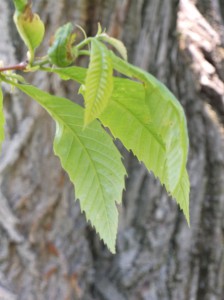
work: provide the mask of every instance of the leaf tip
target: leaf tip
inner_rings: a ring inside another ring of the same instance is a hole
[[[190,220],[189,209],[187,214],[186,212],[184,213],[187,223],[188,227],[190,228]]]
[[[93,123],[94,118],[92,118],[85,110],[84,118],[83,131],[92,121]]]

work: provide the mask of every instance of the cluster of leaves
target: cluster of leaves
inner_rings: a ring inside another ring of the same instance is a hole
[[[54,142],[54,151],[59,157],[63,167],[76,187],[76,196],[80,201],[81,208],[85,213],[87,218],[91,223],[112,252],[115,252],[115,245],[118,222],[118,215],[116,204],[121,202],[124,179],[126,172],[121,160],[121,156],[113,142],[113,138],[118,138],[128,150],[132,150],[137,157],[164,185],[168,193],[177,201],[184,213],[189,224],[189,181],[186,168],[188,149],[188,137],[185,116],[181,106],[174,96],[164,85],[151,75],[127,62],[127,52],[121,41],[110,37],[99,27],[96,36],[87,38],[75,45],[75,36],[73,26],[69,23],[59,28],[55,34],[53,43],[50,47],[46,56],[41,59],[35,60],[35,48],[39,46],[44,35],[44,26],[38,15],[33,14],[30,3],[25,0],[14,0],[16,10],[14,20],[20,34],[28,49],[28,61],[24,68],[27,72],[36,69],[46,72],[53,72],[57,74],[64,80],[73,80],[81,84],[80,91],[84,98],[85,108],[81,107],[70,100],[52,95],[24,82],[18,74],[7,72],[0,72],[0,80],[8,83],[16,87],[35,100],[47,110],[56,123],[56,130]],[[85,68],[70,65],[81,55],[89,55],[89,67]],[[1,109],[0,122],[0,140],[4,139],[3,127],[4,123],[4,117]],[[129,78],[114,77],[114,70]],[[108,43],[116,50],[120,57],[107,48]],[[104,129],[102,125],[110,130],[112,137]],[[2,106],[2,92],[0,98]]]

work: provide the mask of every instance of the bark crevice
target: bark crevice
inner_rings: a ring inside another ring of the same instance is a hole
[[[53,155],[52,144],[55,127],[51,119],[39,106],[18,93],[11,94],[9,88],[5,86],[6,141],[3,148],[0,164],[1,203],[0,208],[0,296],[7,300],[55,300],[59,299],[74,300],[187,300],[191,299],[222,300],[224,292],[224,257],[223,252],[224,230],[224,129],[224,103],[223,0],[192,1],[180,0],[102,1],[39,0],[34,2],[34,7],[46,23],[46,37],[38,53],[45,52],[57,27],[69,21],[81,25],[92,35],[96,33],[98,20],[114,37],[122,39],[127,47],[130,61],[152,73],[165,83],[181,101],[187,116],[190,141],[188,167],[191,183],[191,228],[188,228],[182,213],[157,180],[130,154],[120,146],[129,175],[123,199],[123,205],[119,207],[120,217],[116,256],[112,256],[86,222],[78,203],[74,201],[74,190],[66,174],[62,170],[58,159]],[[13,64],[24,58],[24,50],[11,24],[12,6],[7,0],[1,0],[0,5],[0,29],[2,33],[0,45],[0,59],[6,64]],[[56,76],[48,76],[40,72],[27,76],[27,80],[43,89],[79,102],[74,92],[78,87],[68,82],[62,84]],[[79,64],[87,64],[81,60]]]

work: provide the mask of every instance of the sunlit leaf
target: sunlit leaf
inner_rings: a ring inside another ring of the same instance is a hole
[[[28,3],[28,0],[13,0],[15,7],[18,12],[23,12],[25,8]]]
[[[182,107],[176,99],[166,87],[151,75],[133,66],[127,66],[127,72],[125,73],[126,62],[122,65],[123,61],[119,60],[119,64],[115,61],[115,68],[126,75],[137,78],[144,83],[132,82],[131,86],[124,79],[120,79],[120,86],[117,94],[113,93],[112,99],[121,103],[125,102],[126,114],[131,111],[138,111],[131,108],[131,103],[144,103],[142,113],[148,111],[150,118],[150,126],[154,126],[156,134],[162,139],[166,149],[163,155],[157,150],[153,149],[153,145],[144,137],[140,147],[138,141],[138,134],[135,134],[136,145],[134,141],[130,146],[132,140],[130,135],[130,141],[127,140],[127,135],[132,122],[126,122],[128,125],[127,133],[119,129],[117,124],[119,124],[120,118],[125,119],[124,114],[117,112],[114,115],[110,105],[107,109],[108,115],[108,120],[119,115],[117,123],[106,124],[112,132],[116,130],[115,136],[119,138],[127,148],[132,150],[141,161],[143,161],[148,169],[153,171],[155,175],[159,177],[160,181],[164,184],[168,192],[179,203],[189,223],[189,180],[186,172],[186,168],[188,148],[188,139],[186,121]],[[146,146],[149,152],[151,148],[154,155],[150,161],[146,155],[140,155],[138,149],[145,149]],[[161,163],[155,163],[155,155],[161,155],[159,159]],[[135,125],[130,131],[136,132],[141,129]],[[136,100],[129,103],[128,99],[133,99],[134,97]],[[180,185],[187,188],[180,190]],[[116,81],[114,91],[118,87]],[[158,167],[163,166],[162,172]],[[152,161],[155,165],[152,169]]]
[[[99,118],[105,126],[108,126],[115,137],[119,138],[127,149],[131,149],[141,162],[142,160],[147,168],[155,174],[165,186],[168,192],[178,203],[183,210],[187,220],[189,223],[189,181],[186,169],[188,150],[188,138],[186,121],[183,109],[179,102],[167,88],[153,76],[136,67],[129,64],[113,55],[112,57],[114,68],[121,73],[139,80],[139,82],[127,79],[115,78],[113,92],[108,106]],[[84,83],[86,70],[82,68],[80,69],[67,68],[66,70],[55,70],[62,76],[66,76],[81,83]]]
[[[38,14],[33,13],[32,10],[32,6],[30,2],[29,2],[22,11],[20,10],[16,10],[13,18],[18,31],[20,35],[20,36],[26,45],[29,50],[29,59],[32,61],[34,58],[34,50],[39,46],[43,39],[45,31],[45,27],[43,23]],[[18,7],[22,8],[25,2],[21,1],[19,3],[14,4],[19,6]],[[19,1],[14,1],[17,2]]]
[[[93,120],[99,117],[108,104],[113,88],[113,70],[110,55],[108,51],[105,46],[96,40],[92,40],[91,45],[90,61],[87,73],[85,83],[85,91],[83,94],[85,102],[85,113],[84,124],[87,125]]]
[[[81,67],[73,66],[72,67],[58,68],[44,68],[45,71],[58,74],[62,80],[71,80],[69,79],[79,82],[80,84],[84,84],[86,76],[87,70],[87,69]]]
[[[76,197],[80,200],[81,209],[85,211],[86,217],[93,225],[110,250],[114,253],[118,222],[118,214],[116,206],[116,202],[121,203],[122,192],[124,185],[124,180],[125,170],[121,162],[121,158],[120,154],[114,145],[111,138],[100,125],[98,121],[94,121],[83,130],[83,108],[72,102],[64,98],[53,96],[32,86],[16,84],[16,86],[25,93],[34,99],[45,108],[56,122],[57,126],[54,144],[54,151],[59,156],[62,166],[66,170],[75,186]]]
[[[123,43],[119,40],[109,36],[105,33],[100,35],[99,35],[98,39],[107,43],[113,46],[118,52],[122,57],[125,60],[127,60],[127,50]]]
[[[149,111],[151,118],[152,125],[157,129],[157,133],[161,136],[166,146],[166,176],[159,179],[164,182],[167,190],[177,201],[183,209],[187,220],[189,220],[189,192],[187,198],[185,192],[180,189],[180,184],[186,187],[185,191],[189,190],[189,182],[188,177],[186,174],[186,167],[188,151],[188,143],[189,145],[187,130],[186,120],[182,106],[180,104],[173,94],[160,82],[156,78],[144,71],[134,66],[129,64],[111,53],[114,68],[125,75],[138,79],[142,83],[142,87],[145,91],[145,103]],[[185,205],[187,200],[188,206]]]
[[[165,183],[166,177],[166,170],[165,166],[166,162],[166,146],[163,140],[159,135],[156,128],[152,122],[152,118],[145,102],[145,91],[141,84],[127,79],[115,79],[114,89],[110,103],[105,111],[100,117],[100,119],[104,125],[108,127],[116,138],[119,138],[126,148],[133,151],[140,161],[144,162],[147,168],[155,174],[160,179],[162,183]]]
[[[51,63],[57,66],[61,67],[65,67],[69,65],[75,60],[76,56],[75,50],[72,46],[75,40],[75,35],[73,32],[74,28],[71,22],[66,24],[58,28],[54,36],[53,44],[49,47],[48,52],[48,56],[50,60]]]

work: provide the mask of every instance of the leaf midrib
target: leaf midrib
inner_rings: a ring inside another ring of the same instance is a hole
[[[160,142],[158,138],[150,129],[150,128],[146,127],[148,126],[144,124],[141,119],[140,119],[129,109],[124,105],[117,100],[116,100],[112,98],[112,101],[116,103],[116,104],[121,106],[124,110],[129,112],[135,120],[136,119],[142,126],[142,127],[146,129],[146,131],[150,133],[161,147],[162,147],[162,148],[166,153],[166,148],[165,144]]]
[[[59,123],[65,124],[64,126],[70,131],[72,131],[76,138],[84,149],[84,150],[89,158],[90,162],[93,167],[94,171],[95,171],[98,182],[99,182],[100,190],[104,204],[104,210],[106,214],[107,218],[108,227],[110,232],[110,236],[112,236],[111,228],[109,220],[109,216],[107,211],[106,208],[106,200],[104,194],[102,190],[102,185],[99,178],[98,173],[97,174],[96,169],[90,155],[88,151],[84,145],[81,140],[71,127],[67,126],[65,122],[59,117],[55,113],[51,113],[51,115],[55,117]],[[46,106],[44,107],[48,110]]]

